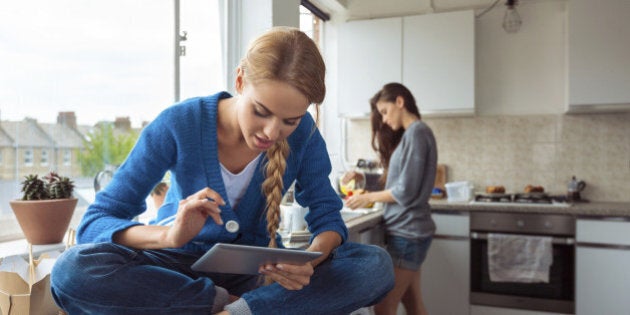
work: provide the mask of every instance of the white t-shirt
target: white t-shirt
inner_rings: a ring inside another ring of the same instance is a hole
[[[238,203],[244,194],[252,178],[259,159],[262,153],[248,163],[248,164],[240,173],[236,174],[231,173],[224,165],[220,163],[221,169],[221,174],[228,197],[229,202],[233,209],[236,210]]]

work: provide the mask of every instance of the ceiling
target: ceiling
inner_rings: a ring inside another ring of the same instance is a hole
[[[341,15],[344,20],[351,20],[366,19],[410,15],[471,9],[484,9],[493,4],[496,0],[310,0],[323,10],[333,15]],[[498,0],[497,7],[505,4],[505,0]],[[528,2],[537,0],[527,0]]]

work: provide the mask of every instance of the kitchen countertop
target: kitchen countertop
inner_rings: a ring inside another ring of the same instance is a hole
[[[567,205],[542,205],[520,204],[516,203],[508,204],[479,203],[461,202],[449,202],[446,199],[442,200],[430,200],[433,213],[464,212],[484,211],[501,212],[530,213],[559,214],[564,214],[573,215],[578,217],[601,218],[620,218],[623,220],[630,220],[630,202],[602,202],[598,201],[584,202]],[[376,209],[365,214],[352,217],[349,219],[345,220],[350,235],[356,234],[375,226],[382,222],[383,209]],[[298,243],[287,243],[288,247],[295,247],[308,245],[299,241]]]
[[[360,231],[375,225],[382,222],[383,209],[379,209],[361,216],[356,217],[345,221],[348,229],[350,233],[356,231]]]
[[[477,203],[459,202],[449,202],[446,200],[431,200],[430,203],[433,211],[437,213],[441,212],[456,211],[466,211],[470,212],[479,211],[511,212],[528,213],[541,213],[568,214],[583,217],[622,217],[630,220],[630,202],[602,202],[596,201],[576,203],[569,205],[541,205],[519,204],[518,203],[508,204]]]

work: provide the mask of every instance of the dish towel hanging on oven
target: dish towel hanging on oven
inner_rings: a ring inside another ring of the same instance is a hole
[[[552,237],[546,237],[490,233],[488,236],[488,263],[490,280],[494,282],[514,282],[531,283],[540,282],[549,283],[549,269],[553,262],[552,245]]]

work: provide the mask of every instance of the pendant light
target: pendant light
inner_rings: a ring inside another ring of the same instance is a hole
[[[507,0],[506,7],[507,5],[507,9],[503,19],[503,23],[502,25],[504,29],[507,33],[514,33],[518,32],[522,23],[520,16],[516,10],[517,0]]]

